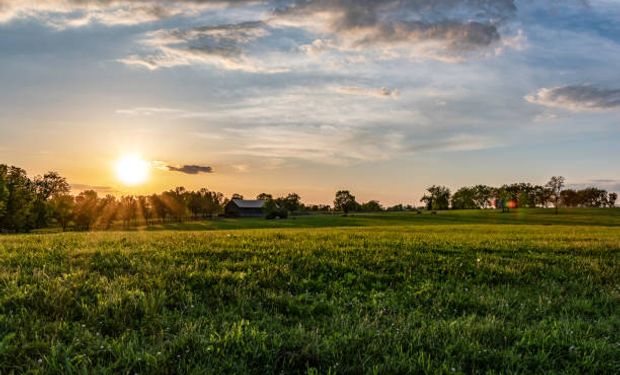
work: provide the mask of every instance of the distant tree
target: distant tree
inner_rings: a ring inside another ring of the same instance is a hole
[[[445,210],[449,209],[450,199],[451,194],[450,189],[444,186],[437,186],[433,185],[427,189],[428,195],[424,195],[420,201],[425,203],[427,209],[438,210]]]
[[[477,199],[476,193],[476,188],[462,187],[455,192],[451,199],[452,205],[452,209],[476,209],[481,208]]]
[[[332,209],[331,208],[329,205],[317,204],[314,204],[306,206],[309,211],[318,212],[328,212]]]
[[[594,187],[589,187],[584,189],[577,191],[577,198],[580,206],[585,207],[606,207],[608,204],[608,194],[606,190],[602,190]]]
[[[484,185],[477,185],[472,188],[473,190],[473,198],[478,208],[488,208],[491,204],[493,198],[494,190],[492,187]]]
[[[36,176],[34,179],[34,184],[37,196],[43,200],[48,200],[53,196],[58,194],[59,195],[67,194],[70,192],[70,188],[69,184],[65,178],[61,176],[56,172],[49,172],[41,176]]]
[[[615,207],[615,204],[618,197],[617,193],[613,192],[611,193],[609,193],[609,199],[608,197],[609,207]]]
[[[54,195],[64,195],[70,193],[70,188],[67,180],[56,172],[49,172],[41,176],[36,176],[33,180],[33,185],[36,197],[33,207],[33,211],[35,218],[35,225],[40,228],[48,226],[48,220],[53,216],[49,201]]]
[[[9,183],[8,178],[8,166],[0,164],[0,229],[2,229],[2,223],[6,213],[8,202],[9,195],[8,184]]]
[[[565,207],[578,207],[581,203],[580,195],[576,190],[572,189],[566,189],[560,192],[560,200]]]
[[[32,181],[26,176],[26,171],[20,168],[12,166],[0,165],[0,178],[2,189],[0,193],[3,197],[2,211],[3,215],[0,218],[0,229],[21,232],[26,232],[34,228],[36,219],[33,208],[36,200],[36,195]]]
[[[354,196],[347,190],[341,190],[336,193],[334,204],[334,209],[340,211],[344,212],[345,215],[348,215],[349,212],[355,210],[358,205]]]
[[[511,208],[515,207],[515,192],[509,188],[509,185],[503,185],[495,190],[496,202],[495,204],[496,208],[501,208],[503,213],[505,212],[509,212]]]
[[[205,200],[205,216],[212,216],[221,212],[222,212],[226,202],[224,195],[222,193],[209,191],[206,189],[201,190]]]
[[[384,209],[380,202],[375,200],[372,200],[361,204],[360,209],[361,211],[366,212],[379,212],[384,211]]]
[[[50,209],[51,207],[52,216],[58,223],[61,227],[63,232],[67,230],[69,223],[73,220],[74,214],[75,201],[73,196],[69,194],[54,194],[49,201]]]
[[[75,200],[75,221],[79,229],[86,230],[90,230],[95,222],[96,221],[99,209],[98,204],[98,198],[97,193],[93,190],[87,190],[80,193]]]
[[[534,193],[536,205],[542,207],[547,208],[549,203],[550,202],[552,193],[550,189],[544,186],[542,186],[536,185],[534,189]]]
[[[147,198],[153,210],[155,218],[156,217],[163,222],[165,222],[167,217],[168,211],[160,195],[156,194],[153,194]]]
[[[553,176],[545,186],[551,192],[550,197],[554,204],[555,209],[555,213],[558,214],[559,205],[561,201],[561,191],[564,186],[565,178],[561,176]]]
[[[261,193],[256,196],[256,200],[261,200],[265,201],[272,200],[273,198],[272,194],[265,193]]]
[[[153,209],[150,203],[149,197],[145,196],[138,196],[137,199],[137,212],[140,220],[144,220],[146,226],[148,226],[153,216]]]
[[[283,209],[289,212],[294,212],[299,210],[301,203],[301,199],[299,195],[295,193],[291,193],[284,197],[278,198],[276,201],[279,206]]]
[[[203,196],[200,191],[192,191],[187,194],[186,203],[188,208],[191,213],[192,219],[196,219],[203,213],[205,206],[205,200]]]
[[[108,194],[103,198],[98,200],[97,207],[97,219],[95,224],[104,228],[105,229],[110,229],[115,220],[117,219],[120,214],[119,212],[120,208],[120,204],[116,198],[112,195]]]
[[[263,208],[263,212],[266,219],[277,219],[275,218],[283,219],[288,217],[288,210],[278,204],[277,200],[273,199],[269,199],[265,201]]]
[[[244,198],[244,196],[240,194],[236,193],[234,193],[231,198],[232,199],[236,199],[243,200]]]
[[[123,226],[127,228],[136,220],[137,216],[137,199],[133,196],[122,196],[119,202],[119,216],[123,222]]]
[[[186,190],[182,187],[177,187],[176,189],[165,192],[160,195],[160,198],[165,206],[167,214],[175,221],[180,222],[186,217],[188,209],[186,203]]]

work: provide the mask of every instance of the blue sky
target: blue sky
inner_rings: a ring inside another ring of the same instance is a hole
[[[594,184],[610,190],[620,191],[619,149],[620,91],[620,2],[608,0],[575,1],[450,0],[214,1],[70,0],[41,2],[0,0],[0,161],[25,167],[32,174],[54,169],[80,187],[91,186],[116,193],[157,191],[180,185],[253,195],[263,191],[279,194],[295,191],[311,202],[330,202],[336,189],[349,188],[363,200],[378,199],[386,203],[416,203],[427,185],[444,184],[454,188],[477,183],[497,184],[521,181],[544,183],[550,175],[563,175],[575,186]],[[149,184],[129,189],[116,181],[111,164],[124,153],[138,153],[154,165]],[[214,172],[191,174],[156,166],[208,165]]]

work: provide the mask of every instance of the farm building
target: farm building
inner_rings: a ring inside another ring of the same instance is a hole
[[[225,217],[262,217],[264,214],[263,209],[266,201],[260,200],[252,200],[232,199],[225,207]]]

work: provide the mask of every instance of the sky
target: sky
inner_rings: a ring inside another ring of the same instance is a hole
[[[158,192],[176,187],[202,188],[252,197],[264,191],[278,195],[296,191],[307,203],[331,203],[336,190],[348,189],[362,201],[377,199],[384,204],[417,203],[428,186],[435,184],[456,188],[476,184],[498,185],[515,182],[545,183],[551,175],[563,175],[574,188],[592,185],[620,192],[620,1],[616,0],[214,0],[153,1],[139,0],[0,0],[0,163],[18,165],[33,175],[53,170],[68,178],[75,190],[93,188],[103,194],[140,194]],[[149,164],[149,180],[142,184],[127,187],[115,174],[115,162],[125,155],[138,155]]]

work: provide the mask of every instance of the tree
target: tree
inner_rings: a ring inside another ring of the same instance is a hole
[[[124,196],[120,198],[119,207],[119,215],[123,222],[123,226],[127,228],[130,224],[136,220],[137,216],[137,202],[135,196]]]
[[[143,219],[147,227],[148,226],[153,215],[153,210],[149,200],[147,196],[139,196],[137,199],[137,213],[141,219]]]
[[[188,210],[185,197],[186,190],[182,187],[178,187],[172,190],[165,192],[160,195],[162,203],[165,205],[167,214],[174,220],[179,222],[184,219]]]
[[[0,177],[2,188],[1,194],[4,198],[1,210],[3,214],[0,217],[0,229],[19,232],[31,230],[35,225],[35,217],[33,213],[33,209],[36,198],[35,190],[32,181],[26,176],[26,171],[20,168],[12,166],[0,165]]]
[[[69,194],[54,194],[50,200],[49,204],[51,208],[52,216],[61,226],[63,233],[67,228],[74,216],[75,201],[73,196]]]
[[[97,213],[96,224],[101,225],[106,229],[110,229],[112,225],[119,215],[120,204],[116,198],[112,195],[108,194],[103,198],[98,200],[97,205]]]
[[[358,204],[355,197],[347,190],[341,190],[336,193],[334,204],[334,208],[339,211],[343,211],[346,216],[349,212],[354,210],[357,208]]]
[[[615,203],[618,197],[617,193],[613,192],[614,193],[610,193],[608,199],[609,207],[615,207]]]
[[[380,212],[385,210],[378,200],[372,200],[365,203],[361,204],[360,209],[361,211],[366,212]]]
[[[236,193],[234,193],[231,198],[232,201],[232,199],[236,199],[243,200],[244,198],[244,196],[240,194]]]
[[[95,222],[99,213],[98,198],[97,193],[93,190],[87,190],[80,193],[75,200],[75,220],[79,229],[86,230],[90,230]]]
[[[451,194],[450,189],[444,186],[437,186],[433,185],[427,189],[428,195],[424,195],[420,201],[425,203],[427,209],[438,210],[445,210],[449,209],[450,198]]]
[[[263,208],[263,212],[266,219],[274,219],[279,218],[283,219],[288,217],[288,211],[286,208],[282,207],[278,204],[277,200],[269,199],[265,201]]]
[[[187,202],[186,200],[187,206],[192,215],[192,219],[197,219],[204,209],[205,204],[203,196],[200,191],[195,192],[193,191],[188,193]]]
[[[156,194],[152,194],[152,195],[148,197],[149,202],[151,207],[153,208],[154,214],[157,218],[163,222],[167,221],[166,220],[167,215],[168,211],[167,208],[163,202],[160,195]]]
[[[474,194],[473,198],[479,208],[488,208],[491,204],[493,197],[494,190],[492,187],[484,185],[477,185],[472,188],[474,190]]]
[[[279,206],[287,211],[292,212],[299,210],[300,205],[300,201],[301,199],[299,195],[295,193],[291,193],[286,196],[287,197],[278,198],[276,201]]]
[[[261,193],[256,196],[256,200],[261,200],[265,201],[272,200],[273,198],[272,194],[265,193]]]
[[[534,189],[534,193],[536,205],[542,207],[547,208],[551,198],[551,191],[546,187],[537,185]]]
[[[579,192],[573,189],[567,189],[560,192],[560,199],[563,205],[567,207],[578,207],[581,203],[580,195]]]
[[[476,192],[477,194],[476,188],[462,187],[455,192],[451,200],[453,209],[476,209],[481,208],[480,204],[477,199]]]
[[[7,176],[8,169],[6,165],[0,165],[0,230],[2,227],[2,222],[6,212],[7,208],[8,200],[9,196],[8,183],[8,174]]]
[[[550,195],[551,199],[554,203],[555,209],[555,213],[558,214],[558,210],[561,199],[561,191],[564,186],[565,178],[561,176],[553,176],[545,186],[550,191]]]
[[[209,191],[206,189],[201,189],[202,194],[204,198],[205,207],[204,216],[212,216],[217,214],[222,211],[225,204],[225,198],[223,194],[218,192]]]
[[[33,211],[35,218],[35,226],[41,228],[47,226],[49,218],[53,216],[49,201],[53,196],[60,195],[66,195],[71,191],[67,180],[56,172],[49,172],[41,176],[36,176],[33,180],[33,186],[36,196],[33,206]]]

